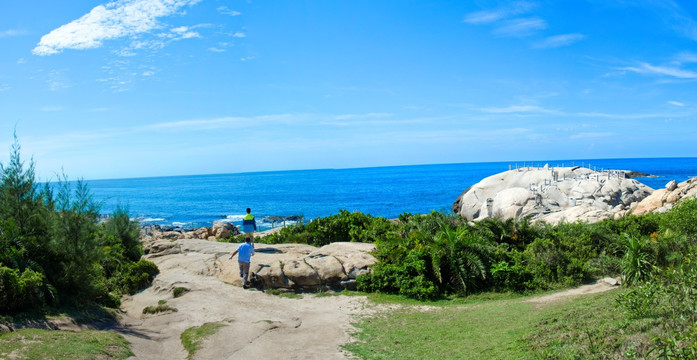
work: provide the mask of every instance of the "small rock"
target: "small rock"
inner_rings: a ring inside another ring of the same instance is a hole
[[[619,281],[611,277],[607,277],[600,280],[602,282],[604,282],[612,286],[617,286],[619,285]]]
[[[665,187],[668,191],[672,191],[676,189],[677,188],[677,184],[676,180],[671,180],[671,181],[667,183]]]

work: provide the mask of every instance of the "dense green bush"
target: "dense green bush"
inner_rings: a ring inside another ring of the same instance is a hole
[[[7,166],[0,164],[0,313],[20,311],[50,305],[98,303],[109,306],[117,306],[120,300],[114,294],[136,291],[148,285],[157,271],[153,263],[139,261],[142,254],[138,224],[130,220],[125,210],[120,209],[104,223],[99,223],[99,205],[92,198],[90,191],[82,181],[71,182],[63,175],[55,185],[47,183],[42,186],[36,185],[33,162],[26,166],[21,159],[19,144],[14,143]]]
[[[396,229],[396,225],[384,218],[372,216],[358,212],[350,212],[346,210],[340,210],[339,214],[313,220],[307,224],[301,223],[283,228],[278,232],[262,238],[258,242],[271,243],[299,243],[320,246],[335,242],[348,242],[352,241],[371,242]]]
[[[129,263],[122,268],[111,280],[111,288],[121,293],[133,294],[146,287],[151,283],[153,279],[159,272],[157,267],[153,262],[142,259],[136,262]]]
[[[5,312],[12,311],[26,307],[37,305],[42,303],[42,289],[44,278],[43,274],[26,269],[20,274],[19,270],[0,266],[0,313]]]

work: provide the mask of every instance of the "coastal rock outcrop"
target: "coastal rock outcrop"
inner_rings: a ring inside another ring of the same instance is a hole
[[[665,212],[669,210],[681,199],[697,196],[697,177],[696,177],[680,183],[679,184],[674,180],[667,183],[664,189],[659,189],[655,191],[649,196],[638,203],[631,213],[635,215],[640,215],[652,212]]]
[[[183,239],[198,239],[215,241],[219,239],[226,239],[232,236],[236,236],[241,234],[240,230],[232,223],[221,221],[214,222],[212,227],[203,227],[195,229],[181,230],[168,229],[160,226],[153,226],[143,229],[143,235],[155,239],[166,239],[170,240]]]
[[[545,167],[529,167],[514,169],[488,177],[464,191],[454,203],[452,208],[454,212],[470,220],[476,221],[488,218],[497,217],[504,219],[528,217],[532,217],[537,221],[556,223],[563,221],[573,222],[579,220],[587,222],[596,222],[606,218],[623,216],[634,206],[654,191],[649,187],[629,178],[624,170],[610,170],[596,171],[578,166],[572,167]]]
[[[377,259],[370,254],[375,248],[374,244],[351,242],[334,243],[318,248],[309,245],[297,244],[256,244],[256,255],[252,258],[251,271],[251,281],[261,288],[278,288],[298,290],[315,290],[329,288],[342,288],[354,286],[356,277],[369,271]],[[236,258],[229,259],[230,254],[236,249],[237,244],[215,242],[198,239],[186,239],[170,240],[145,236],[143,241],[146,258],[152,259],[166,256],[170,258],[181,257],[181,266],[188,264],[195,267],[196,272],[216,277],[225,282],[241,286],[242,282]],[[194,266],[193,258],[199,259]]]

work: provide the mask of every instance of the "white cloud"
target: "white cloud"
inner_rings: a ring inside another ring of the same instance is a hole
[[[573,33],[567,34],[553,36],[549,37],[535,45],[536,48],[555,48],[570,45],[581,40],[585,39],[585,35],[577,33]]]
[[[615,134],[610,132],[583,132],[585,133],[580,133],[570,136],[571,139],[584,139],[595,138],[608,137],[615,136]]]
[[[158,18],[174,15],[184,6],[191,6],[202,0],[117,0],[94,8],[87,14],[44,35],[32,52],[37,55],[49,55],[58,53],[66,49],[87,49],[101,47],[103,41],[141,34],[163,26],[158,22]]]
[[[226,6],[221,6],[217,8],[217,11],[221,13],[222,14],[233,16],[236,16],[241,15],[241,12],[232,10],[230,9]]]
[[[224,52],[227,50],[215,47],[211,47],[207,49],[212,52],[222,53],[220,52]]]
[[[678,63],[678,64],[689,63],[697,63],[697,54],[695,53],[687,52],[683,52],[678,54],[675,58]]]
[[[684,103],[676,101],[668,101],[667,103],[675,106],[684,107],[685,105]]]
[[[226,128],[257,126],[261,123],[293,123],[302,118],[302,115],[279,114],[281,115],[269,115],[249,117],[226,117],[211,119],[177,121],[153,124],[144,126],[137,129],[142,131],[157,130],[183,130],[187,131],[194,130],[206,130]]]
[[[7,84],[0,84],[0,93],[11,89],[11,87]]]
[[[248,57],[244,57],[239,60],[242,61],[244,61],[242,62],[249,61],[255,59],[255,57],[253,56],[246,56]]]
[[[464,22],[472,24],[484,24],[491,23],[513,16],[528,12],[537,6],[536,3],[524,1],[518,1],[507,6],[492,10],[484,10],[468,14],[463,20]]]
[[[338,115],[334,116],[334,119],[341,120],[357,119],[366,118],[379,118],[390,117],[394,115],[390,113],[368,113],[366,114],[346,114]]]
[[[179,36],[178,39],[200,38],[201,36],[198,32],[192,31],[187,27],[185,26],[184,26],[172,29],[172,33],[173,32]]]
[[[494,35],[509,37],[524,37],[529,36],[540,30],[546,29],[547,25],[543,19],[536,17],[531,17],[529,18],[516,19],[507,21],[501,26],[497,28],[493,31]]]
[[[17,64],[19,65],[27,63],[25,62],[27,61],[23,58],[21,58],[17,60],[16,63]]]
[[[246,37],[246,34],[241,32],[234,32],[236,33],[232,34],[232,37],[241,38],[242,38]]]
[[[645,75],[662,75],[669,76],[677,78],[686,79],[697,79],[697,73],[687,70],[681,69],[676,67],[664,66],[657,66],[641,62],[643,63],[639,63],[638,67],[628,67],[620,68],[620,70],[624,70],[634,72]]]
[[[514,105],[506,107],[495,107],[481,108],[480,111],[487,113],[559,113],[558,111],[546,109],[538,106],[532,105]]]
[[[19,36],[27,34],[27,32],[22,30],[10,29],[6,30],[0,30],[0,38],[11,37],[15,36]]]
[[[71,87],[71,85],[67,77],[64,73],[64,71],[57,70],[53,70],[49,72],[46,82],[49,87],[49,90],[54,91],[62,90],[63,89],[67,89]]]
[[[146,71],[145,70],[142,74],[142,76],[151,76],[155,75],[155,72],[150,70]]]
[[[666,118],[676,116],[676,114],[650,113],[621,114],[615,114],[595,112],[588,112],[584,113],[575,113],[570,115],[574,116],[594,118],[617,119],[627,120],[628,119],[632,119],[636,120],[641,119],[662,118]]]

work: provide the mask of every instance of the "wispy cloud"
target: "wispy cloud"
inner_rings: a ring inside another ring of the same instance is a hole
[[[242,58],[239,60],[243,62],[247,61],[250,61],[255,59],[255,56],[247,56]]]
[[[697,79],[697,73],[692,71],[670,66],[658,66],[649,64],[649,63],[642,62],[637,65],[639,66],[634,66],[619,68],[621,70],[629,71],[637,73],[644,75],[660,75],[673,77],[683,79]]]
[[[627,120],[651,119],[656,118],[668,118],[676,116],[684,116],[679,114],[661,113],[651,113],[617,114],[597,112],[584,112],[582,113],[575,113],[570,115],[579,117],[598,118],[610,119]]]
[[[48,78],[47,76],[46,82],[48,86],[50,91],[56,91],[70,88],[72,86],[67,76],[63,70],[53,70],[48,73]]]
[[[224,117],[211,119],[191,120],[178,121],[159,123],[148,125],[138,128],[138,130],[209,130],[227,128],[257,126],[263,123],[293,123],[304,118],[303,115],[280,114],[278,115],[271,115],[248,117]]]
[[[570,34],[565,34],[553,36],[547,38],[540,42],[534,45],[535,48],[555,48],[570,45],[579,41],[585,39],[585,35],[577,33],[572,33]]]
[[[341,120],[357,119],[364,118],[381,118],[390,117],[394,115],[390,113],[368,113],[366,114],[346,114],[338,115],[334,116],[334,119]]]
[[[217,11],[222,14],[233,16],[237,16],[241,15],[241,12],[229,9],[227,6],[221,6],[217,8]]]
[[[611,132],[585,132],[576,134],[570,136],[571,139],[582,139],[597,138],[610,137],[615,136],[615,134]]]
[[[513,105],[506,107],[492,107],[480,108],[479,110],[486,113],[500,114],[523,113],[539,113],[558,114],[561,112],[554,110],[547,109],[534,105]]]
[[[677,32],[690,39],[697,41],[697,22],[692,17],[689,12],[682,8],[679,4],[672,0],[661,0],[663,1],[651,2],[652,5],[655,4],[665,9],[667,16],[666,22],[670,24]]]
[[[66,49],[88,49],[102,46],[103,41],[141,34],[163,26],[157,19],[176,14],[182,7],[194,5],[202,0],[117,0],[94,8],[87,14],[44,35],[32,52],[37,55],[49,55],[58,53]]]
[[[697,53],[687,52],[681,52],[675,56],[675,61],[679,64],[693,63],[697,63]]]
[[[534,33],[547,27],[547,23],[543,19],[536,17],[531,17],[529,18],[516,19],[505,21],[501,27],[495,28],[493,32],[495,35],[507,37],[526,37],[534,34]]]
[[[537,6],[537,3],[524,1],[517,1],[507,6],[492,10],[484,10],[471,13],[466,15],[462,22],[473,24],[486,24],[491,23],[513,16],[523,14],[528,12]]]
[[[684,107],[685,105],[684,103],[676,101],[668,101],[667,103],[675,106]]]
[[[11,89],[11,87],[7,84],[0,84],[0,93]]]
[[[28,34],[29,33],[23,30],[11,29],[7,29],[9,30],[0,30],[0,38],[19,36]]]
[[[245,38],[246,36],[246,34],[242,32],[236,32],[230,36],[233,36],[231,37],[240,38]]]

